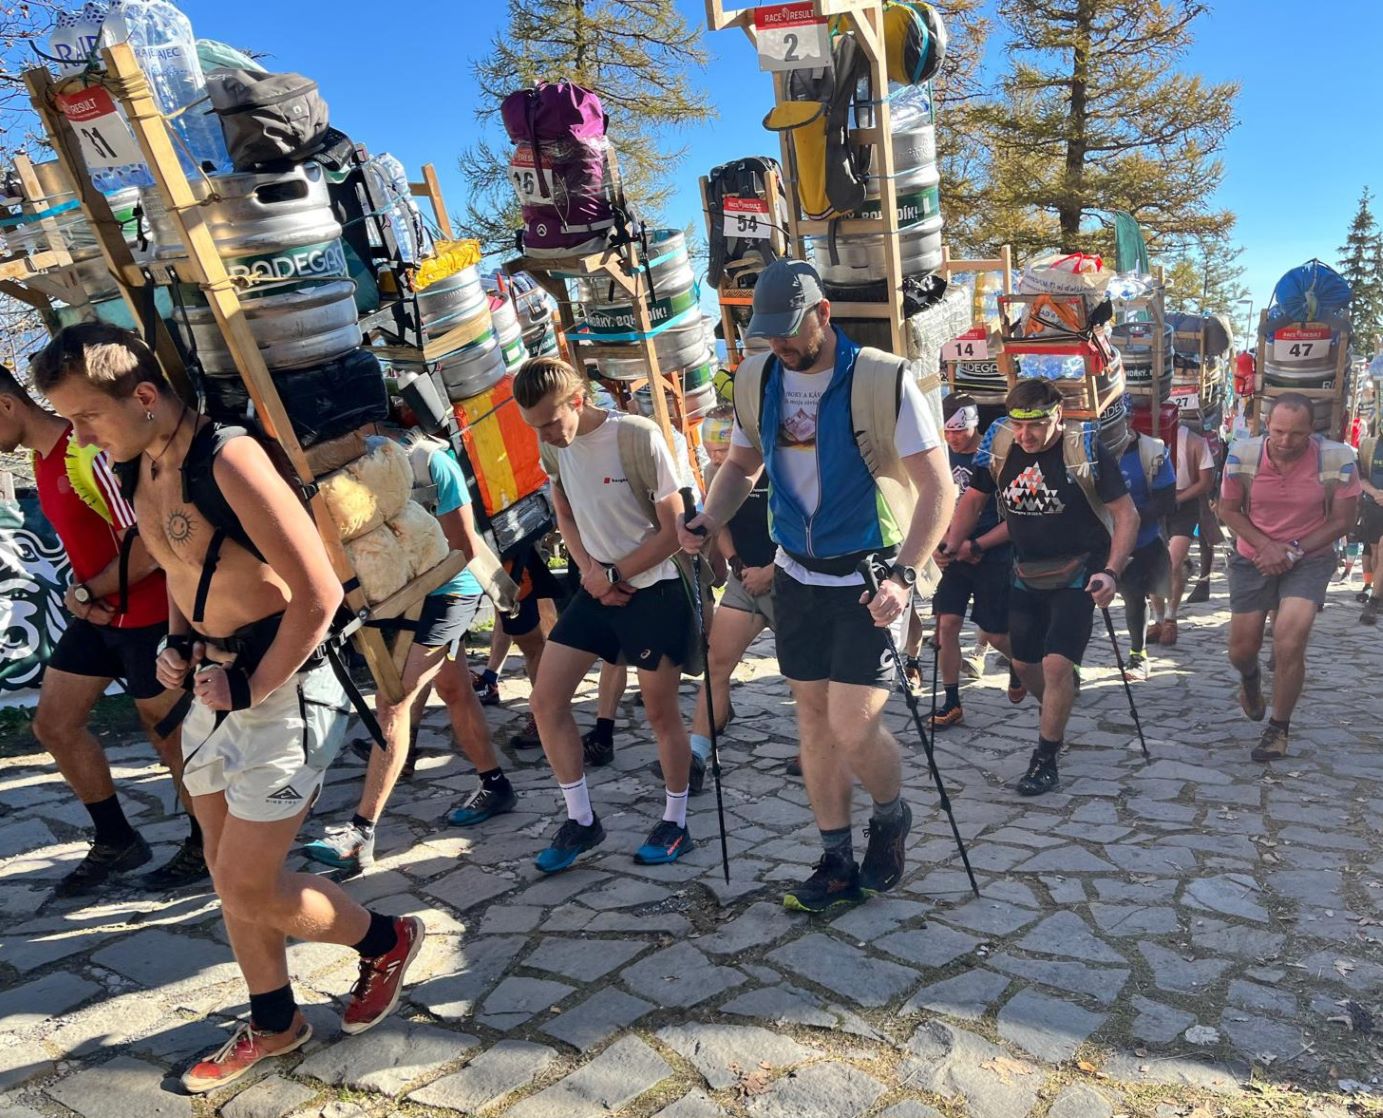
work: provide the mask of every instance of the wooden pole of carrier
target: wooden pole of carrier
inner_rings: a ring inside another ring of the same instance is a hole
[[[118,44],[101,51],[108,71],[114,79],[116,99],[121,103],[172,220],[187,248],[189,277],[202,288],[266,432],[280,444],[303,482],[310,483],[314,476],[253,335],[236,290],[224,266],[200,206],[182,170],[165,123],[130,46]],[[382,693],[392,702],[403,699],[402,681],[381,630],[365,626],[356,632],[356,640]],[[346,584],[355,576],[322,495],[314,491],[310,509],[337,576]],[[358,586],[345,595],[350,608],[363,620],[374,616]],[[400,605],[399,613],[411,602]]]
[[[435,167],[431,162],[422,166],[423,179],[422,183],[409,183],[411,196],[427,198],[431,204],[438,227],[444,238],[448,240],[455,239],[445,204]]]

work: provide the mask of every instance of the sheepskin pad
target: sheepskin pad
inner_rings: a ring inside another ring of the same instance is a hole
[[[378,603],[404,587],[412,577],[408,554],[395,532],[387,525],[382,525],[344,544],[347,556],[360,582],[362,591],[370,604]]]
[[[392,440],[371,438],[369,452],[321,480],[320,487],[330,513],[344,542],[350,542],[380,527],[386,521],[399,515],[407,502],[412,489],[413,473],[406,453]]]
[[[407,558],[409,577],[415,578],[431,569],[446,558],[450,550],[448,542],[437,519],[416,502],[409,501],[399,515],[387,522],[387,526],[395,535],[403,552]]]

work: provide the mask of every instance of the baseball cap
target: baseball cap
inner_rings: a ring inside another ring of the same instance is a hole
[[[818,274],[810,264],[800,260],[778,259],[762,271],[754,287],[751,319],[746,337],[790,337],[797,333],[807,312],[824,299]]]

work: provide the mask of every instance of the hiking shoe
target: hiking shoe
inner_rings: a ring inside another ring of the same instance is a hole
[[[1260,671],[1252,679],[1252,683],[1246,678],[1241,676],[1241,686],[1238,692],[1238,702],[1246,716],[1253,721],[1262,721],[1266,713],[1266,701],[1262,692],[1262,677]]]
[[[688,790],[690,795],[694,796],[703,793],[708,764],[707,760],[703,759],[693,751],[691,755]]]
[[[1371,595],[1371,591],[1369,587],[1360,590],[1355,596],[1355,601],[1362,604],[1367,602]]]
[[[964,720],[963,710],[960,704],[948,702],[931,716],[931,724],[933,729],[940,730],[956,725],[961,725]]]
[[[312,1026],[299,1014],[297,1022],[284,1033],[269,1033],[255,1029],[251,1023],[242,1023],[227,1042],[211,1056],[199,1061],[186,1071],[181,1078],[182,1086],[191,1094],[205,1094],[235,1082],[263,1060],[296,1051],[309,1041],[313,1034]]]
[[[1073,664],[1073,694],[1078,697],[1081,693],[1082,681],[1081,669],[1080,665]]]
[[[644,844],[634,853],[634,862],[644,865],[668,864],[674,862],[694,848],[694,843],[686,826],[680,826],[675,822],[664,820],[655,825]]]
[[[472,670],[471,677],[472,686],[482,706],[498,706],[501,702],[497,682],[486,681],[481,674]]]
[[[142,836],[135,832],[128,842],[121,844],[94,842],[83,860],[57,883],[53,894],[58,897],[81,896],[97,890],[104,885],[114,876],[139,867],[151,859],[152,851]]]
[[[602,742],[596,738],[596,731],[592,729],[582,736],[583,755],[586,768],[604,767],[612,763],[614,756],[614,750],[613,741]]]
[[[1201,603],[1208,602],[1209,598],[1209,584],[1208,580],[1199,580],[1184,600],[1188,603]]]
[[[911,688],[920,688],[922,680],[921,662],[918,656],[907,656],[904,660],[904,672],[906,681]]]
[[[349,1035],[361,1033],[376,1025],[394,1009],[397,1004],[408,968],[418,952],[426,936],[426,929],[421,919],[415,916],[393,918],[398,942],[392,950],[376,957],[360,957],[358,976],[342,1019],[342,1031]]]
[[[1165,622],[1161,621],[1155,621],[1147,625],[1145,632],[1145,644],[1152,645],[1161,643],[1161,638]]]
[[[1008,701],[1015,705],[1020,704],[1026,698],[1028,693],[1026,688],[1017,674],[1010,670],[1007,692]]]
[[[979,679],[983,677],[985,668],[985,658],[983,654],[979,654],[969,657],[962,657],[960,668],[960,675],[970,679]]]
[[[189,838],[185,840],[170,860],[142,877],[141,883],[151,891],[170,891],[189,885],[209,880],[209,875],[202,843]]]
[[[1164,646],[1176,646],[1178,637],[1178,623],[1176,619],[1167,618],[1164,622],[1161,629],[1159,643]]]
[[[859,883],[862,890],[870,895],[891,890],[901,879],[905,863],[905,845],[913,817],[909,805],[902,801],[900,814],[885,822],[872,817],[865,831],[868,843],[860,872]]]
[[[862,903],[867,898],[860,884],[860,870],[855,862],[837,853],[825,853],[817,863],[811,876],[800,885],[792,888],[782,896],[785,909],[813,914],[818,914]]]
[[[534,717],[530,712],[521,729],[513,734],[509,740],[509,745],[516,749],[532,749],[541,748],[541,741]]]
[[[1145,681],[1149,678],[1150,670],[1149,658],[1142,652],[1130,652],[1123,673],[1125,679],[1131,682]]]
[[[1060,788],[1060,781],[1057,767],[1056,756],[1044,757],[1034,749],[1028,770],[1015,786],[1020,795],[1029,797],[1043,794]]]
[[[1359,623],[1368,626],[1376,626],[1378,618],[1379,600],[1376,596],[1371,596],[1365,604],[1359,618]]]
[[[1268,762],[1286,757],[1288,750],[1288,731],[1270,723],[1263,730],[1258,744],[1251,749],[1251,759],[1260,762]]]
[[[512,812],[516,806],[517,800],[512,786],[506,778],[500,787],[488,787],[483,784],[479,785],[467,799],[448,813],[447,822],[454,826],[474,826],[498,815]]]
[[[604,840],[606,836],[598,817],[594,816],[591,825],[584,826],[571,819],[566,820],[555,835],[550,847],[538,854],[535,859],[536,868],[545,873],[555,873],[569,868],[582,853],[593,848]]]
[[[325,829],[324,837],[304,845],[302,852],[311,860],[350,873],[358,873],[373,864],[375,859],[375,834],[368,835],[352,822],[343,825],[329,826]]]
[[[800,754],[788,760],[785,764],[785,771],[787,775],[800,778],[802,775],[801,759]]]

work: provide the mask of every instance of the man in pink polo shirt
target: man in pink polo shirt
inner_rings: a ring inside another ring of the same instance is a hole
[[[1236,538],[1229,560],[1230,608],[1229,660],[1241,676],[1239,703],[1250,720],[1261,721],[1266,712],[1258,658],[1268,611],[1276,611],[1273,630],[1274,653],[1273,715],[1250,756],[1256,761],[1271,761],[1287,754],[1289,722],[1304,683],[1306,642],[1335,568],[1334,544],[1354,523],[1361,488],[1353,448],[1314,434],[1312,401],[1292,392],[1278,396],[1269,416],[1265,435],[1235,441],[1229,452],[1221,488],[1220,519]]]

